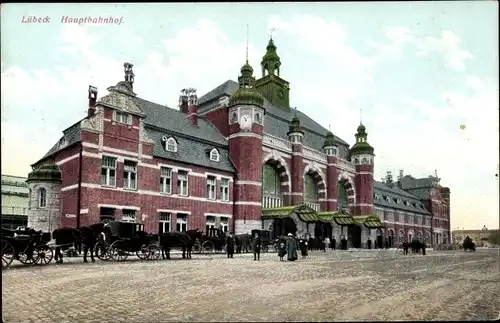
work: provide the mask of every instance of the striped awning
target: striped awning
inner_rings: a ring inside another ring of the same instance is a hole
[[[372,229],[379,228],[383,228],[384,226],[383,224],[377,216],[371,215],[363,215],[359,216],[353,216],[354,220],[354,223],[357,224],[363,225],[367,228]]]
[[[321,212],[317,214],[320,219],[324,222],[328,222],[333,221],[337,224],[342,226],[346,226],[352,224],[354,224],[354,220],[352,216],[342,211],[328,211],[326,212]]]
[[[297,214],[300,220],[306,222],[318,222],[322,220],[317,216],[316,211],[305,204],[293,206],[288,206],[276,208],[262,209],[262,219],[266,220],[267,219],[281,219],[289,217],[293,213]]]

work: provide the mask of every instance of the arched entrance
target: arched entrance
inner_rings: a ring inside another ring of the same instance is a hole
[[[411,228],[408,232],[408,240],[406,241],[410,242],[414,240],[414,235],[415,235],[413,230]]]
[[[376,236],[377,248],[383,248],[383,233],[381,229],[376,229]]]
[[[390,229],[389,231],[388,229],[388,238],[389,246],[392,247],[393,247],[395,242],[395,237],[394,239],[395,235],[394,230]]]
[[[283,161],[276,159],[272,156],[268,156],[263,166],[262,175],[262,209],[271,208],[276,208],[281,207],[285,204],[283,200],[283,193],[288,192],[289,190],[289,176],[286,168],[283,164]],[[284,219],[276,219],[274,220],[263,220],[262,227],[266,229],[270,228],[272,237],[276,237],[282,234],[295,233],[297,230],[295,223],[290,223]]]
[[[422,233],[423,232],[419,231],[416,233],[416,237],[417,241],[422,242]]]
[[[333,235],[333,232],[332,225],[329,223],[318,222],[315,224],[314,235],[317,238],[323,238],[323,239],[327,237],[331,240]]]
[[[400,244],[402,244],[405,240],[405,234],[404,230],[400,229],[402,230],[399,230],[398,239],[399,237],[398,242]]]
[[[355,191],[354,184],[351,178],[349,178],[347,174],[341,173],[338,178],[338,205],[339,211],[343,207],[347,207],[351,205],[355,204]]]
[[[349,225],[348,234],[348,241],[351,241],[352,247],[355,248],[361,248],[361,243],[362,243],[361,239],[361,235],[362,229],[359,225],[353,224]]]
[[[304,194],[304,203],[313,209],[318,212],[320,211],[320,199],[326,199],[326,188],[325,183],[321,175],[318,171],[314,169],[309,166],[307,166],[305,170],[304,177],[304,186],[303,190]]]

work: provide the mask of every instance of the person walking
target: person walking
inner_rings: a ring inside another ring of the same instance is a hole
[[[285,246],[287,255],[287,260],[290,261],[294,261],[298,259],[297,251],[298,247],[298,243],[291,233],[288,233],[288,237],[287,237]]]
[[[332,250],[336,250],[336,239],[333,237],[331,241],[331,248]]]
[[[260,261],[260,255],[261,241],[260,236],[256,233],[255,232],[254,238],[252,242],[252,246],[254,257],[254,261]]]
[[[331,244],[329,237],[326,237],[324,240],[324,250],[322,251],[326,252],[326,248],[330,247],[330,242]]]
[[[278,242],[278,255],[280,259],[280,261],[284,261],[284,259],[283,259],[287,252],[286,249],[285,237],[281,237]]]
[[[226,239],[226,243],[227,255],[228,258],[233,258],[234,253],[235,249],[235,239],[232,233],[229,233],[229,234]]]

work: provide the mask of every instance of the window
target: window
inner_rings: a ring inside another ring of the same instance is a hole
[[[127,124],[131,125],[132,123],[132,119],[130,115],[124,112],[118,111],[116,111],[115,121],[119,123]]]
[[[187,230],[187,215],[185,214],[178,214],[177,216],[177,220],[176,227],[178,232],[186,232]]]
[[[405,223],[410,223],[410,218],[411,216],[410,215],[406,215],[405,218]]]
[[[419,217],[415,216],[414,217],[414,224],[417,224],[418,226],[419,222]]]
[[[228,232],[229,224],[229,218],[225,217],[221,217],[220,220],[221,227],[223,232],[227,233]]]
[[[115,209],[111,208],[100,207],[100,222],[102,223],[106,223],[115,219]]]
[[[261,116],[259,112],[256,112],[255,114],[254,121],[255,119],[255,123],[260,124],[261,124]]]
[[[389,196],[385,196],[387,197],[385,198],[387,202],[391,202],[391,200]]]
[[[171,215],[170,213],[166,213],[163,212],[159,213],[159,234],[172,231],[171,230]]]
[[[216,198],[216,177],[212,176],[208,176],[207,179],[207,195],[208,199],[215,200]]]
[[[61,148],[67,145],[67,141],[65,137],[62,137],[59,142],[58,144],[60,149]]]
[[[161,167],[160,182],[160,192],[162,193],[171,194],[172,192],[172,169],[170,168],[165,167]]]
[[[38,204],[39,208],[45,208],[47,204],[47,198],[46,189],[44,188],[40,188],[38,192]]]
[[[353,163],[356,165],[360,164],[359,163],[359,159],[358,158],[354,158]]]
[[[122,212],[122,221],[131,222],[136,222],[136,211],[134,210],[127,209],[123,209]]]
[[[220,156],[218,151],[215,148],[211,150],[210,155],[210,160],[214,161],[219,162]]]
[[[394,222],[399,222],[399,213],[396,213],[395,211],[394,216]]]
[[[103,156],[102,163],[101,181],[101,185],[108,186],[116,186],[116,165],[117,159],[113,157],[105,156]]]
[[[362,159],[362,164],[368,164],[368,160],[366,157]]]
[[[206,228],[205,233],[207,236],[210,235],[210,228],[215,228],[216,226],[216,220],[214,216],[207,216],[206,219]]]
[[[186,171],[178,171],[178,176],[177,182],[178,190],[178,194],[184,196],[188,196],[188,172]]]
[[[177,143],[176,141],[172,136],[165,141],[165,148],[167,151],[176,152],[177,152]]]
[[[29,192],[29,193],[28,197],[29,195],[28,202],[28,208],[30,211],[31,207],[32,194],[32,190],[30,187]]]
[[[133,189],[133,190],[137,189],[137,163],[135,162],[129,161],[125,161],[124,164],[124,188],[127,189]]]
[[[220,189],[221,193],[221,200],[224,201],[229,201],[229,179],[227,178],[222,178],[221,181],[221,185]]]
[[[237,114],[237,112],[233,112],[231,115],[230,123],[236,123],[238,119]]]

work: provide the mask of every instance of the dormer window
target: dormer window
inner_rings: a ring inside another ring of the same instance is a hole
[[[217,149],[216,150],[215,148],[211,150],[210,155],[210,160],[217,162],[219,162],[220,158],[220,155]]]
[[[402,201],[400,200],[402,199],[396,198],[395,200],[397,204],[401,204]]]
[[[233,112],[231,115],[230,121],[231,125],[233,123],[237,123],[238,121],[238,116],[237,112]]]
[[[132,123],[132,116],[127,113],[120,111],[116,111],[115,114],[115,121],[119,123],[131,125]]]
[[[385,196],[387,197],[385,198],[387,202],[391,202],[391,200],[389,196]]]
[[[172,152],[177,152],[177,143],[175,139],[176,138],[170,137],[165,140],[165,150]]]
[[[61,138],[58,144],[59,148],[61,148],[67,145],[67,141],[65,137]]]
[[[255,123],[259,124],[263,123],[262,122],[261,114],[258,112],[255,113],[254,121]]]
[[[377,200],[381,199],[380,198],[380,197],[376,192],[374,195],[374,199]]]

